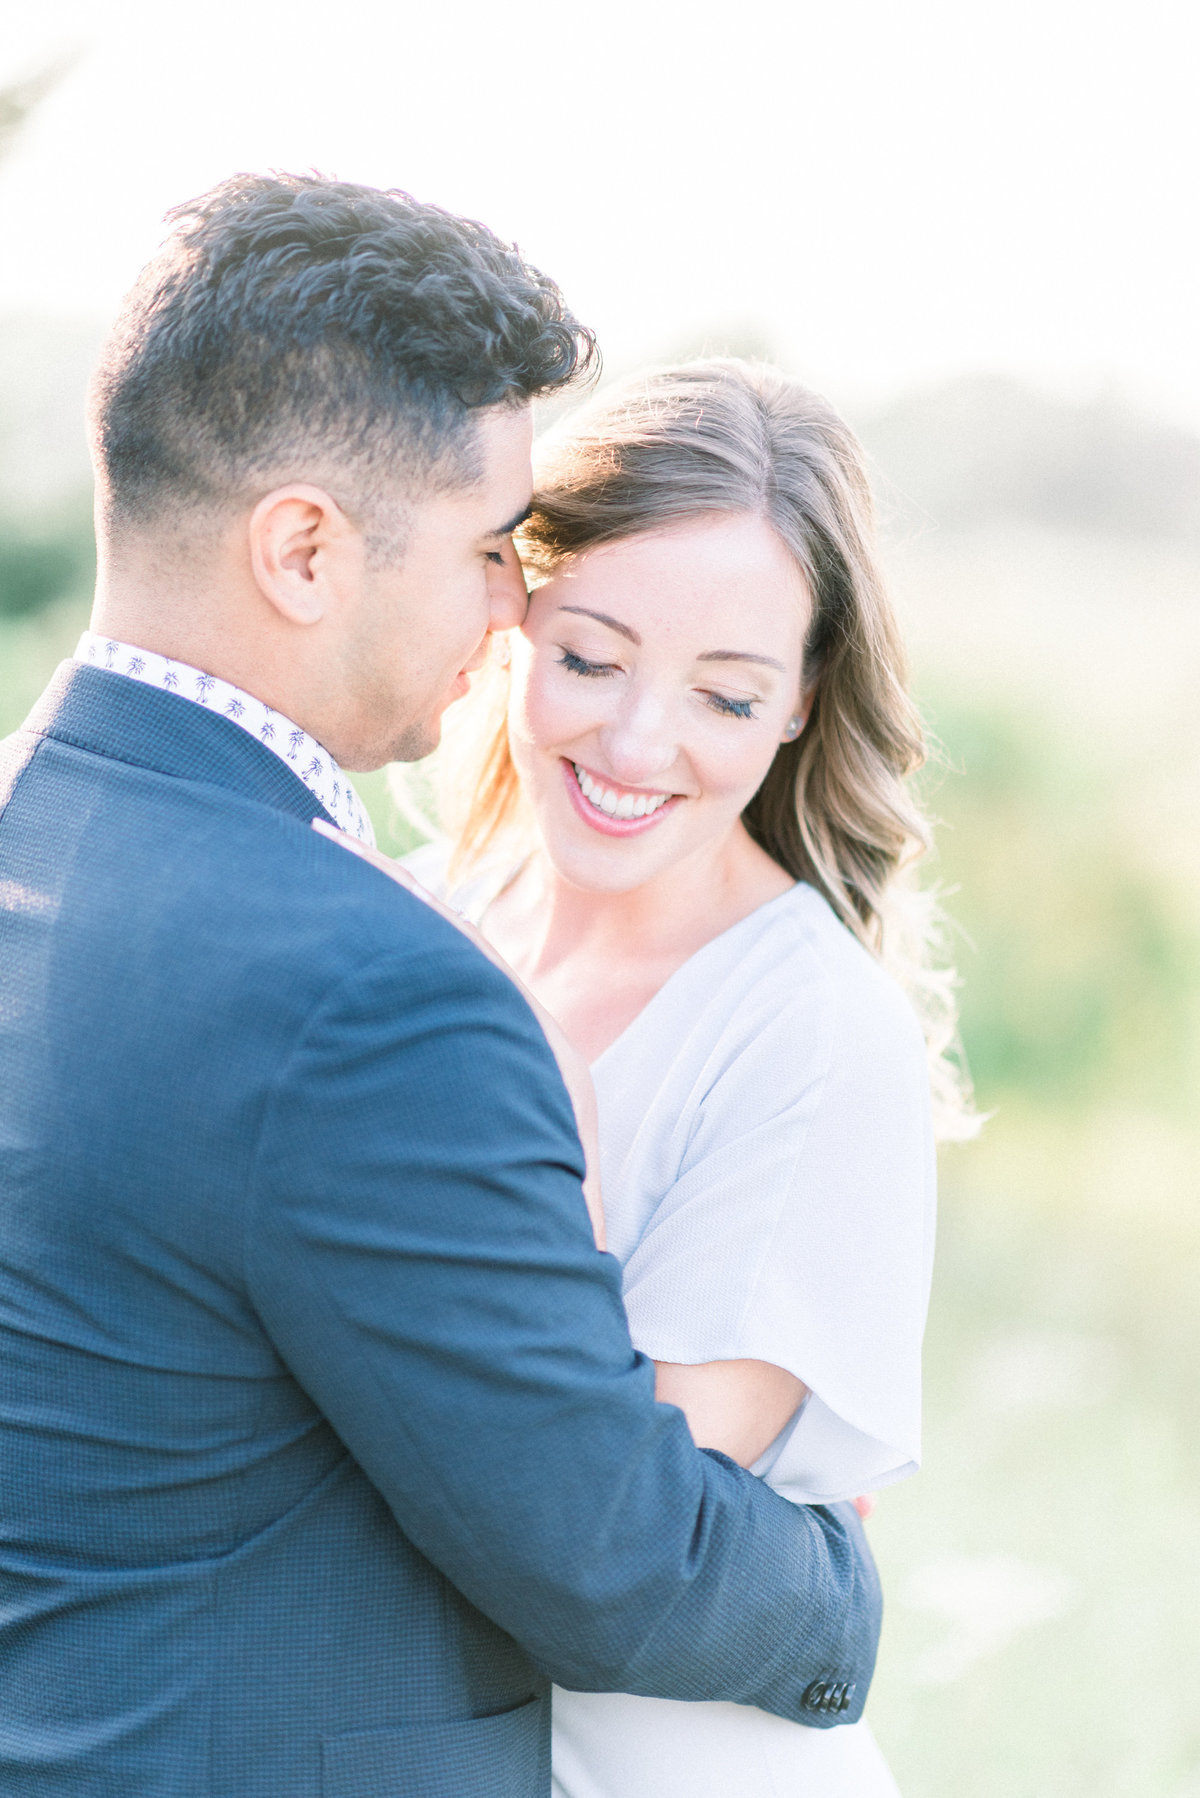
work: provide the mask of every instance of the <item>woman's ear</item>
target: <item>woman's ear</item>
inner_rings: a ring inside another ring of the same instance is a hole
[[[802,692],[796,709],[789,718],[781,739],[782,743],[790,743],[797,740],[806,726],[816,691],[815,682]]]
[[[362,536],[334,499],[320,487],[295,482],[268,493],[253,509],[248,526],[248,547],[254,579],[265,599],[288,621],[301,626],[319,623],[330,613],[348,584],[357,585],[364,563]]]

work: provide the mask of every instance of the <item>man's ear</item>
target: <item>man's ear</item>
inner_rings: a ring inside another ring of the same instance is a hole
[[[248,523],[248,547],[254,579],[264,597],[286,620],[299,625],[317,624],[328,615],[349,582],[353,583],[361,572],[363,557],[362,535],[328,492],[306,483],[293,483],[266,494],[255,507]]]

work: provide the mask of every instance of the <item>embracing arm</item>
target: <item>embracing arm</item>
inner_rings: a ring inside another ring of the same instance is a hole
[[[766,1361],[744,1359],[696,1364],[656,1362],[655,1399],[683,1410],[696,1446],[717,1450],[747,1468],[757,1461],[793,1417],[808,1394],[808,1388],[790,1372]],[[588,1168],[584,1189],[598,1246],[605,1247],[603,1208],[597,1173],[597,1119],[594,1089],[587,1065],[553,1018],[521,981],[482,933],[440,901],[397,861],[316,819],[312,827],[366,860],[429,905],[470,939],[517,987],[536,1016],[557,1061],[573,1105]]]
[[[581,1156],[567,1096],[538,1027],[514,989],[438,919],[412,925],[408,949],[384,952],[335,983],[281,1071],[265,1123],[246,1251],[249,1292],[277,1348],[381,1494],[412,1543],[562,1685],[749,1703],[819,1726],[857,1717],[870,1679],[880,1623],[874,1566],[852,1511],[793,1506],[727,1460],[697,1451],[678,1412],[653,1402],[651,1367],[632,1352],[613,1258],[596,1253],[580,1194]],[[813,1692],[846,1689],[846,1711],[819,1710]]]
[[[721,1452],[744,1467],[751,1467],[785,1428],[810,1392],[796,1376],[772,1363],[748,1359],[692,1364],[656,1362],[656,1399],[683,1411],[696,1446]],[[878,1505],[873,1494],[863,1494],[851,1500],[859,1517],[872,1517]]]
[[[792,1419],[808,1393],[804,1384],[787,1370],[761,1360],[743,1359],[694,1364],[656,1362],[656,1399],[682,1409],[697,1447],[716,1449],[746,1468],[752,1466]]]

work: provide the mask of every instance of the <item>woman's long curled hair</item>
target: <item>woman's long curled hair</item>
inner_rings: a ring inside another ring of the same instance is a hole
[[[596,397],[538,447],[534,509],[519,544],[531,579],[545,580],[563,563],[600,546],[692,518],[721,512],[754,514],[769,522],[794,557],[813,595],[814,612],[805,647],[804,686],[814,694],[806,727],[795,742],[781,744],[761,786],[742,814],[748,832],[787,873],[818,888],[845,924],[906,988],[922,1020],[929,1049],[936,1123],[943,1139],[971,1136],[978,1126],[956,1036],[955,974],[940,957],[940,916],[934,896],[917,888],[913,867],[930,846],[930,828],[906,782],[926,760],[922,724],[906,689],[905,654],[877,561],[872,498],[860,447],[851,431],[826,402],[770,365],[713,358],[660,369]],[[528,825],[507,743],[502,671],[495,670],[448,737],[445,759],[458,792],[455,868],[465,871]]]

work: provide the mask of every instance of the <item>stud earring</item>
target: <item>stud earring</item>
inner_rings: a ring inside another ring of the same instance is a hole
[[[783,736],[783,742],[793,742],[798,738],[804,727],[807,718],[802,714],[794,714],[789,720]]]

